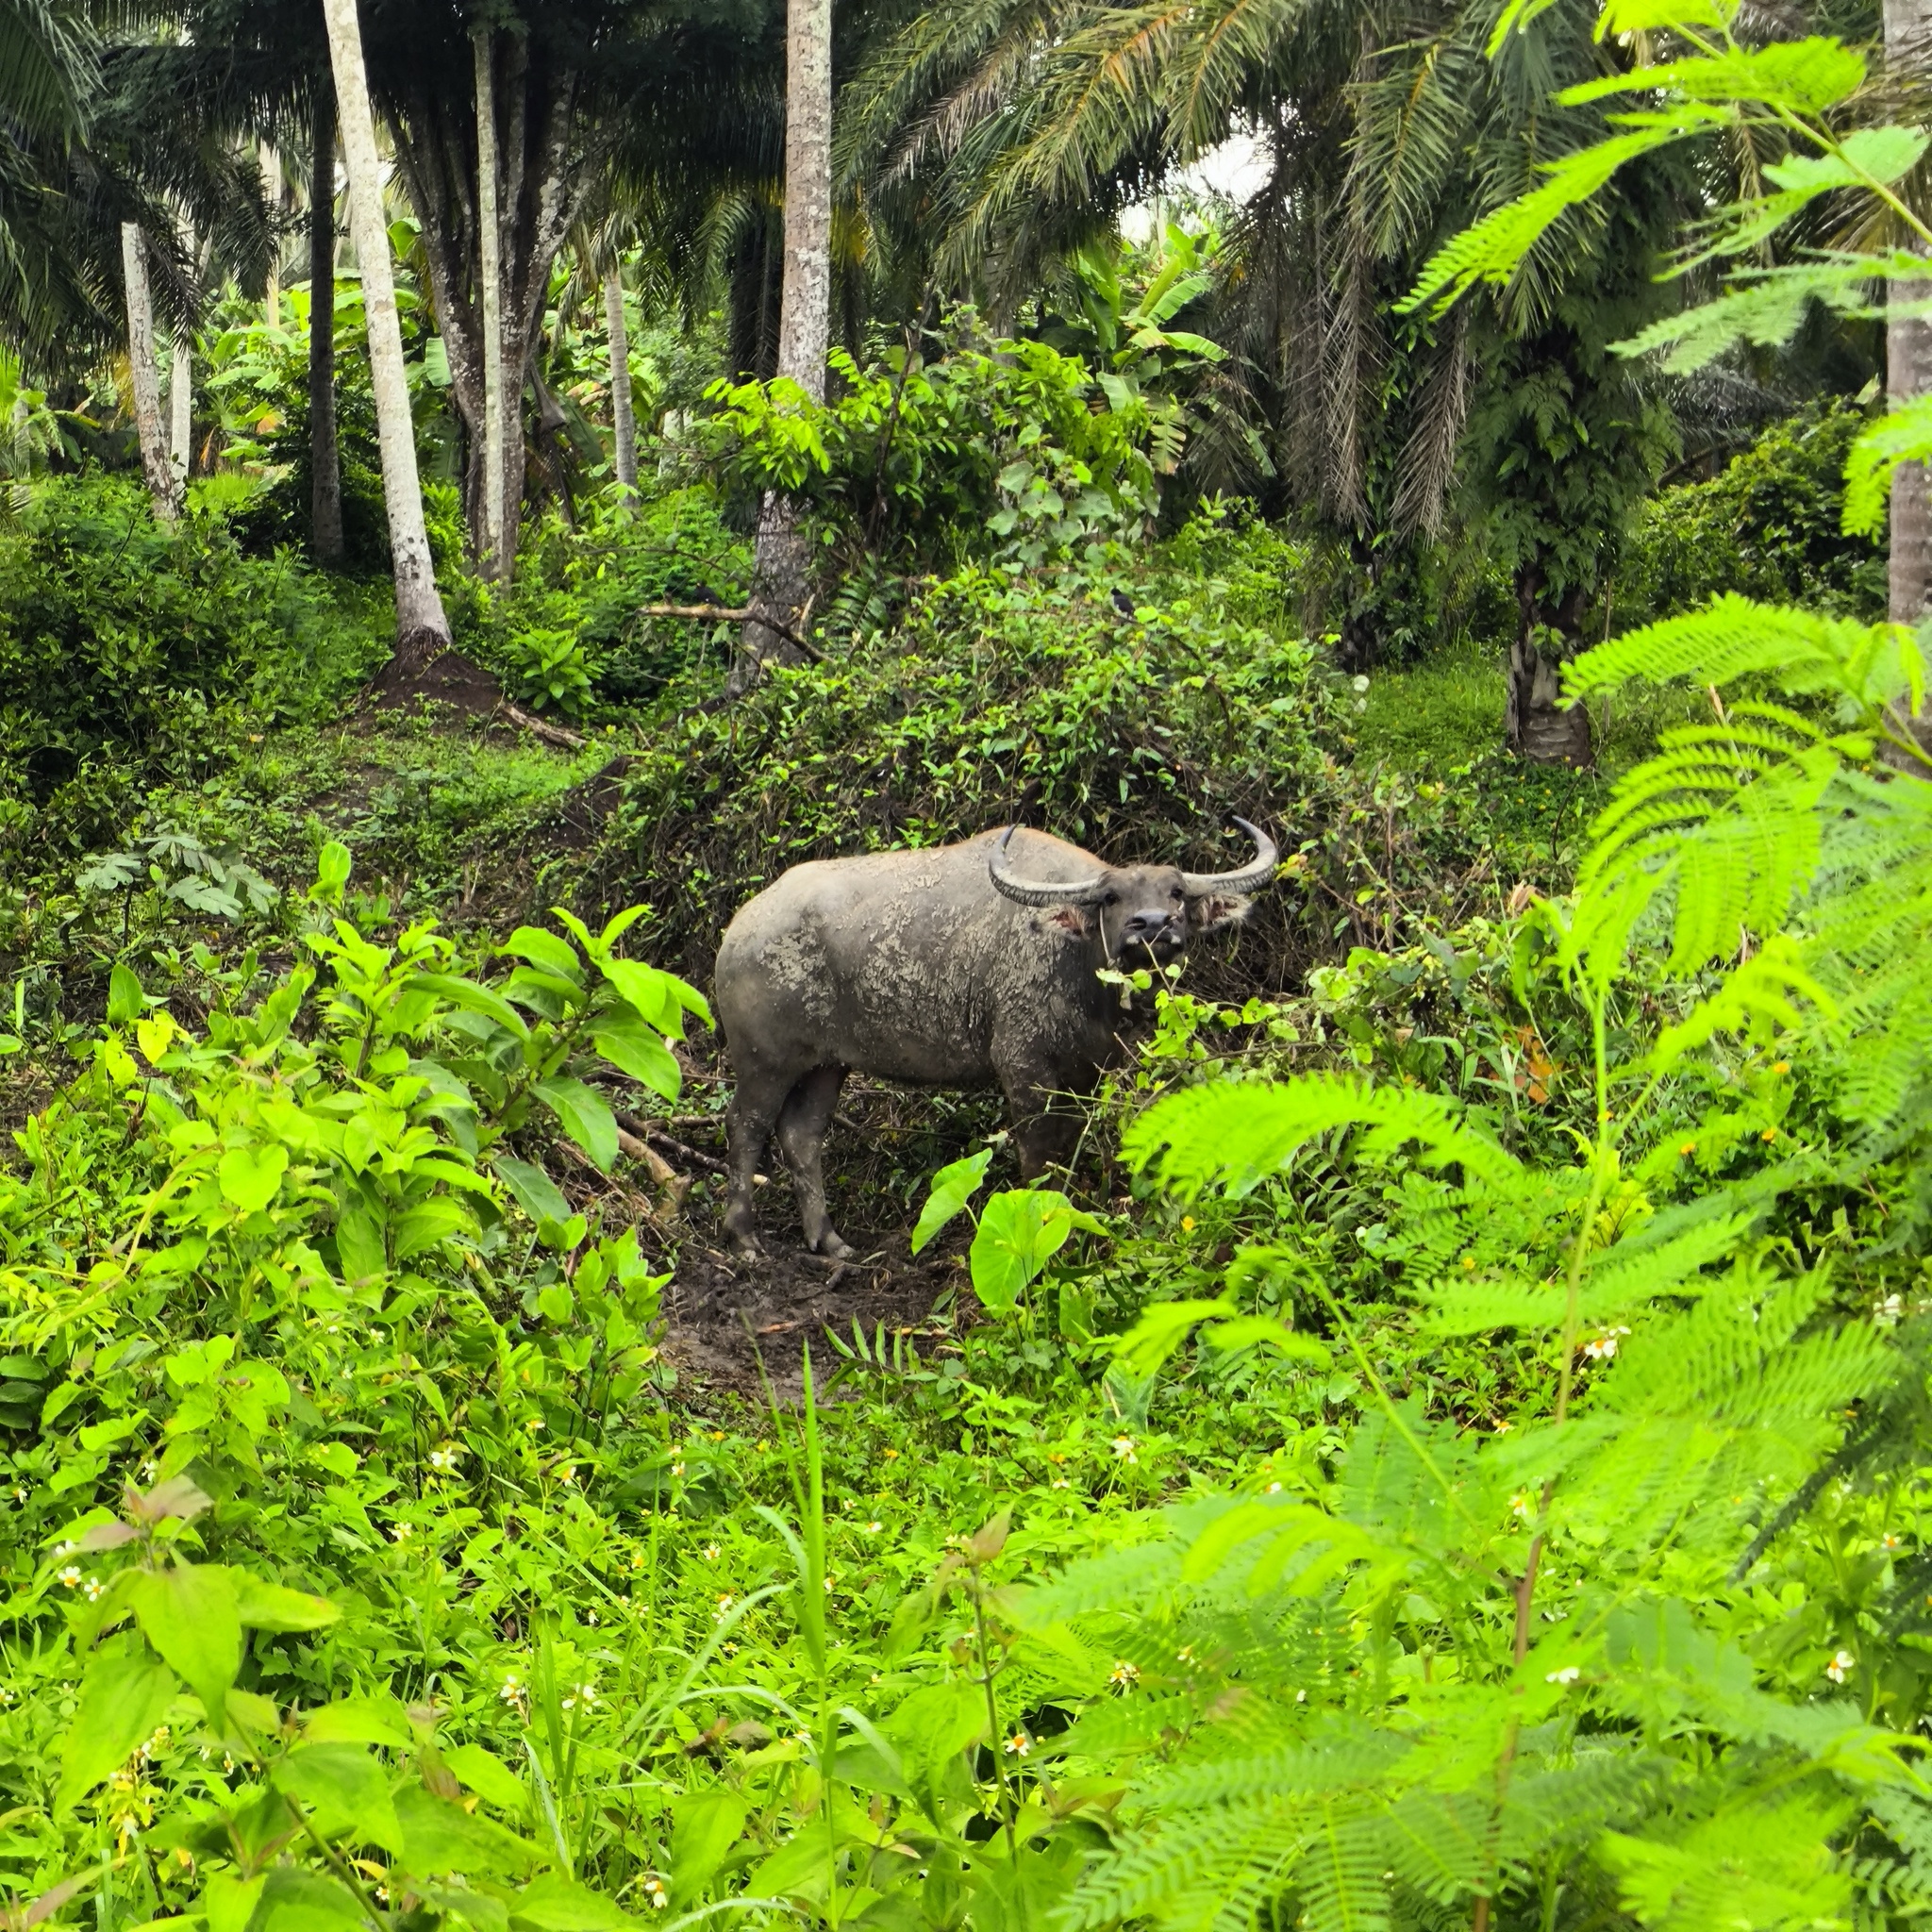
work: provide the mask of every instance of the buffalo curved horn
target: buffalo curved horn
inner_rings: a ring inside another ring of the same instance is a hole
[[[1071,883],[1046,883],[1023,880],[1003,871],[1003,861],[1016,826],[1008,826],[989,861],[989,875],[997,891],[1016,903],[1034,908],[1081,906],[1096,904],[1106,890],[1105,876],[1089,881]]]
[[[1207,874],[1182,872],[1184,889],[1191,896],[1219,892],[1239,893],[1257,890],[1272,881],[1278,860],[1277,847],[1266,834],[1247,820],[1235,815],[1229,822],[1248,835],[1257,848],[1256,858],[1248,866],[1233,872]]]

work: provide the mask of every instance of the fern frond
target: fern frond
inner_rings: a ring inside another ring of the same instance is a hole
[[[1624,1904],[1646,1925],[1663,1932],[1706,1932],[1719,1924],[1765,1927],[1843,1924],[1850,1887],[1837,1864],[1832,1841],[1847,1821],[1851,1807],[1843,1801],[1807,1790],[1777,1802],[1727,1807],[1669,1840],[1609,1832],[1601,1842],[1601,1855],[1619,1877]]]
[[[1132,1167],[1153,1171],[1169,1187],[1188,1198],[1218,1181],[1236,1196],[1249,1192],[1263,1179],[1281,1171],[1302,1147],[1323,1135],[1350,1127],[1365,1129],[1360,1149],[1389,1158],[1411,1141],[1421,1147],[1420,1158],[1434,1166],[1459,1164],[1472,1177],[1499,1182],[1521,1171],[1514,1158],[1470,1124],[1453,1099],[1413,1089],[1377,1086],[1354,1075],[1311,1074],[1282,1082],[1212,1082],[1165,1097],[1147,1109],[1122,1136],[1121,1155]]]
[[[1390,1904],[1382,1819],[1374,1815],[1364,1816],[1360,1808],[1322,1801],[1310,1807],[1309,1829],[1298,1874],[1304,1923],[1314,1932],[1387,1932]]]
[[[1874,712],[1904,696],[1916,710],[1924,691],[1924,658],[1913,634],[1904,626],[1890,624],[1862,625],[1789,607],[1767,606],[1735,593],[1724,593],[1703,609],[1641,627],[1580,654],[1564,670],[1565,695],[1574,699],[1616,689],[1635,676],[1659,684],[1682,677],[1706,685],[1723,685],[1745,675],[1763,675],[1790,694],[1841,691]]]

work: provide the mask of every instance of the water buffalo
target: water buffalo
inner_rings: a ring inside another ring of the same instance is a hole
[[[1001,1087],[1010,1106],[1023,1174],[1030,1178],[1071,1151],[1078,1120],[1048,1112],[1050,1095],[1090,1091],[1103,1066],[1121,1055],[1126,1020],[1118,990],[1096,978],[1097,968],[1170,963],[1191,941],[1246,915],[1249,892],[1271,881],[1278,859],[1274,842],[1244,820],[1234,820],[1257,849],[1251,864],[1231,874],[1197,874],[1157,864],[1115,868],[1058,838],[1008,826],[948,846],[798,864],[739,910],[723,939],[715,968],[716,1001],[737,1085],[728,1121],[731,1187],[724,1225],[741,1253],[757,1253],[752,1182],[774,1129],[795,1183],[808,1245],[833,1258],[852,1252],[827,1219],[822,1144],[843,1080],[852,1069],[892,1081],[951,1088]]]

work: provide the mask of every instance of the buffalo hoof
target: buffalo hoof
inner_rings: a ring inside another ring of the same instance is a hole
[[[828,1230],[816,1245],[816,1253],[830,1260],[840,1262],[856,1258],[858,1251],[834,1232]]]

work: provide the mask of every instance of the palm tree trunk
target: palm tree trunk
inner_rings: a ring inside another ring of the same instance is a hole
[[[503,289],[499,201],[500,171],[491,38],[487,27],[478,31],[474,42],[475,107],[477,129],[477,203],[483,380],[483,527],[478,561],[485,578],[499,578],[508,557],[505,541],[507,514],[505,461]]]
[[[351,227],[362,279],[369,353],[392,558],[396,608],[397,653],[425,664],[451,644],[449,625],[438,591],[425,525],[386,223],[382,208],[382,185],[356,0],[324,0],[349,198]]]
[[[308,402],[311,479],[311,550],[317,563],[337,566],[344,558],[341,473],[335,393],[334,293],[336,236],[334,197],[336,158],[335,103],[329,76],[318,74],[314,86],[310,216]]]
[[[1889,611],[1891,621],[1916,626],[1932,600],[1932,505],[1925,464],[1909,463],[1897,466],[1890,484],[1890,523]],[[1888,398],[1894,408],[1924,392],[1932,381],[1932,321],[1921,316],[1892,318],[1885,328]],[[1883,0],[1883,32],[1888,67],[1895,77],[1924,60],[1932,33],[1932,5],[1926,0]],[[1899,301],[1924,301],[1932,291],[1932,284],[1895,283]]]
[[[123,223],[121,230],[127,314],[130,370],[138,438],[144,478],[157,518],[170,525],[178,519],[180,505],[162,425],[151,296],[147,273],[145,239],[138,224]]]
[[[605,290],[611,382],[615,475],[619,485],[628,492],[635,492],[637,478],[637,446],[622,278],[619,269],[613,265],[605,275]]]
[[[1517,571],[1520,630],[1509,656],[1506,699],[1506,741],[1510,750],[1530,763],[1567,764],[1583,771],[1593,764],[1593,748],[1590,716],[1586,705],[1561,708],[1561,667],[1579,641],[1585,600],[1581,588],[1574,588],[1553,604],[1545,601],[1541,568],[1531,563]]]
[[[192,466],[192,346],[185,327],[176,332],[172,348],[169,399],[170,412],[169,452],[171,470],[176,481],[177,492],[184,492]]]
[[[815,404],[824,402],[830,318],[831,0],[787,0],[787,114],[784,231],[785,252],[777,373],[794,381]],[[760,506],[752,606],[794,625],[806,600],[808,560],[796,501],[773,491]],[[727,691],[740,695],[757,682],[768,658],[795,664],[801,654],[779,633],[755,616],[743,625]]]

